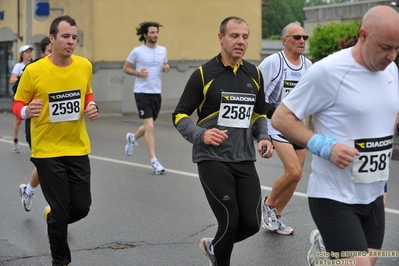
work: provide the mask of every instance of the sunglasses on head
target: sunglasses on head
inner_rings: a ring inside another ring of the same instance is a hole
[[[300,40],[301,38],[302,37],[304,41],[308,40],[309,36],[307,35],[289,35],[285,37],[292,37],[296,40]]]

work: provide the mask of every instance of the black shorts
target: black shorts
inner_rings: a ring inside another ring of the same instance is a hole
[[[283,143],[287,143],[292,145],[294,150],[301,150],[306,148],[301,146],[300,146],[291,142],[281,134],[276,134],[278,135],[270,135],[270,137],[272,141],[272,143],[275,141]]]
[[[385,213],[383,201],[383,197],[381,196],[369,204],[347,204],[328,199],[318,198],[309,198],[308,200],[310,209],[313,219],[321,234],[325,245],[328,252],[342,255],[341,251],[367,252],[368,248],[377,249],[381,249],[383,241],[385,228]]]
[[[155,121],[159,114],[161,107],[162,98],[161,100],[161,94],[152,94],[140,93],[136,93],[134,94],[138,111],[140,119],[153,118],[154,122]]]

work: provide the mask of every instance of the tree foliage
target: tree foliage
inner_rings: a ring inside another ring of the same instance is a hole
[[[341,49],[338,43],[338,39],[345,39],[351,36],[357,36],[361,21],[359,20],[354,20],[345,24],[344,22],[338,23],[332,22],[323,26],[319,25],[314,29],[313,34],[309,39],[309,56],[314,60],[319,60]]]
[[[303,25],[303,14],[304,0],[269,0],[265,2],[269,3],[266,8],[262,12],[262,38],[266,39],[273,35],[280,35],[283,28],[288,24],[292,22],[297,21]]]
[[[303,25],[304,15],[303,8],[306,6],[314,6],[349,2],[364,1],[362,0],[265,0],[266,6],[262,12],[262,39],[272,39],[276,40],[280,39],[281,32],[284,27],[291,22],[298,21]],[[360,20],[354,20],[346,23],[331,23],[323,26],[319,25],[312,33],[307,33],[313,36],[309,38],[309,57],[315,60],[319,60],[341,49],[338,42],[339,39],[345,39],[352,36],[356,36],[361,22]]]
[[[303,7],[322,5],[333,4],[348,2],[363,1],[361,0],[264,0],[263,2],[267,4],[262,13],[262,39],[276,39],[276,35],[280,36],[283,28],[288,24],[292,22],[297,21],[303,25],[304,17]]]
[[[305,5],[306,7],[313,6],[323,5],[328,4],[326,0],[307,0],[306,2],[305,0]]]
[[[303,0],[305,1],[305,5],[306,7],[313,6],[323,5],[334,4],[350,2],[354,2],[363,1],[365,0]]]

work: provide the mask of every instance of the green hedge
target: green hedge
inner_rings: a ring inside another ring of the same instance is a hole
[[[338,39],[345,39],[351,36],[357,36],[361,21],[359,20],[354,20],[346,23],[337,23],[333,22],[323,26],[319,25],[314,29],[313,34],[309,39],[309,56],[312,60],[316,61],[321,59],[341,49],[338,43]]]

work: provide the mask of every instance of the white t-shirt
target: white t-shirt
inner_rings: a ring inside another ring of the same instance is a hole
[[[271,104],[276,108],[281,102],[293,89],[304,74],[307,69],[312,65],[311,61],[303,56],[300,56],[301,62],[299,65],[292,64],[286,57],[283,51],[270,55],[263,60],[259,66],[261,72],[264,80],[265,98],[266,102]],[[281,133],[272,127],[270,119],[267,119],[269,135],[276,135]]]
[[[12,70],[12,74],[17,74],[19,76],[21,75],[25,66],[26,65],[22,62],[18,62],[17,65],[16,63]]]
[[[313,113],[314,127],[314,132],[322,135],[336,138],[339,143],[354,147],[357,140],[376,140],[393,136],[396,117],[399,112],[398,69],[393,62],[384,71],[372,72],[355,61],[350,48],[335,53],[316,63],[307,71],[295,88],[282,102],[301,120]],[[385,156],[372,156],[366,153],[353,158],[361,164],[352,163],[344,169],[339,168],[329,161],[313,154],[312,169],[308,185],[308,197],[326,198],[349,204],[368,204],[383,194],[385,181],[376,181],[369,183],[356,183],[354,177],[360,174],[370,174],[378,176],[384,172],[389,174],[390,161],[389,150],[385,150]],[[374,143],[378,146],[381,142],[369,142]],[[381,146],[386,148],[390,147],[385,145]]]
[[[137,47],[132,50],[127,59],[128,62],[136,66],[136,70],[141,71],[144,67],[148,72],[148,78],[141,78],[139,77],[135,79],[134,89],[134,93],[135,93],[161,94],[161,85],[162,81],[161,78],[163,71],[163,64],[168,62],[167,57],[167,51],[165,47],[157,45],[155,48],[150,48],[143,44],[143,45]]]

